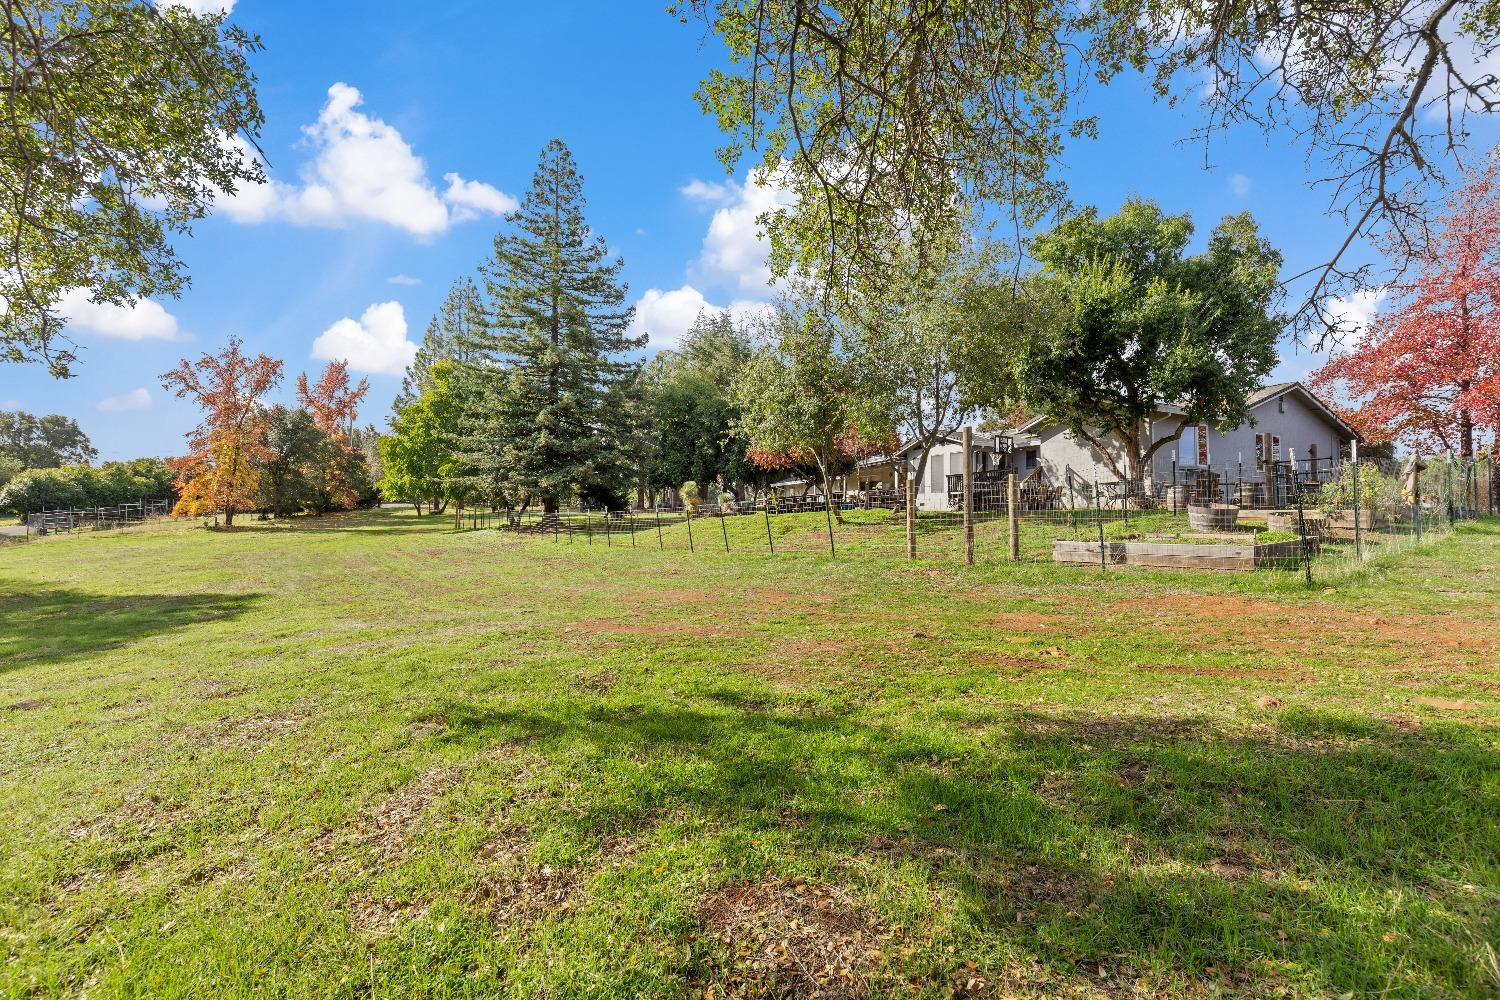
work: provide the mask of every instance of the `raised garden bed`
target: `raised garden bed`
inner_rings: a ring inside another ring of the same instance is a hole
[[[1267,565],[1288,565],[1302,554],[1301,539],[1257,544],[1251,536],[1242,541],[1228,541],[1144,540],[1125,543],[1125,564],[1162,568],[1183,568],[1240,571],[1249,571]]]
[[[1099,541],[1055,540],[1053,544],[1053,561],[1060,563],[1101,565],[1100,545]],[[1107,564],[1123,564],[1126,560],[1126,543],[1106,541],[1103,561]]]

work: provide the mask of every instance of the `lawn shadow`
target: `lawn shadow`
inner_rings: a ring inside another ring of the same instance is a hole
[[[922,874],[968,947],[1034,955],[1060,972],[1125,981],[1146,973],[1222,982],[1224,987],[1418,995],[1435,981],[1463,996],[1498,987],[1481,956],[1500,927],[1491,859],[1500,855],[1500,753],[1480,739],[1438,732],[1414,734],[1384,723],[1305,713],[1250,730],[1225,733],[1217,723],[1194,718],[1123,720],[1096,716],[1020,714],[980,737],[928,728],[869,725],[849,711],[786,712],[724,698],[702,708],[579,705],[541,712],[485,711],[454,702],[443,712],[449,739],[483,745],[522,738],[538,753],[583,764],[597,790],[580,794],[574,811],[550,818],[585,839],[602,839],[649,826],[663,815],[693,815],[712,829],[785,837],[797,848],[786,855],[859,872],[873,857]]]
[[[118,649],[145,637],[171,632],[194,625],[231,619],[244,614],[261,600],[261,595],[224,593],[104,595],[62,588],[24,589],[18,581],[7,581],[0,587],[5,613],[0,619],[0,673],[35,665],[56,663]]]

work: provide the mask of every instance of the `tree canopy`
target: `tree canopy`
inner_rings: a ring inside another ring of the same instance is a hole
[[[488,308],[485,324],[463,343],[471,352],[463,370],[468,407],[461,431],[463,459],[477,477],[502,479],[510,501],[538,501],[550,512],[572,496],[623,497],[633,478],[631,439],[638,425],[634,393],[639,366],[623,355],[645,343],[628,332],[633,310],[625,304],[627,286],[618,278],[623,264],[586,222],[582,181],[567,145],[557,138],[547,144],[522,205],[507,217],[508,228],[495,238],[493,259],[483,267]]]
[[[668,9],[684,19],[701,20],[724,41],[731,65],[703,80],[697,98],[730,139],[721,154],[729,168],[754,149],[762,181],[773,177],[796,195],[795,207],[768,219],[776,273],[816,274],[840,293],[881,278],[883,265],[903,241],[939,247],[955,221],[975,205],[999,206],[1014,217],[1017,235],[1052,213],[1069,214],[1066,190],[1056,169],[1069,138],[1091,136],[1097,125],[1079,106],[1086,88],[1133,70],[1146,74],[1158,97],[1201,104],[1204,142],[1239,122],[1302,143],[1313,162],[1321,161],[1332,212],[1348,219],[1348,234],[1308,269],[1296,317],[1303,332],[1346,333],[1324,306],[1327,296],[1362,283],[1368,272],[1351,262],[1350,248],[1361,236],[1382,235],[1408,245],[1423,230],[1428,194],[1462,155],[1471,116],[1500,108],[1500,81],[1481,61],[1500,44],[1500,8],[1491,0],[1396,3],[1366,0],[1330,7],[1287,2],[1247,4],[1224,0],[1118,0],[1102,3],[1043,0],[956,2],[949,0],[679,0]]]
[[[1029,409],[1067,427],[1096,447],[1120,479],[1138,480],[1156,452],[1178,438],[1184,427],[1203,423],[1229,428],[1247,419],[1247,397],[1274,367],[1281,324],[1271,315],[1281,257],[1261,236],[1248,213],[1227,217],[1213,230],[1205,254],[1185,255],[1194,227],[1188,215],[1167,216],[1152,202],[1132,199],[1114,216],[1101,219],[1090,209],[1036,239],[1031,250],[1044,267],[1026,286],[1029,308],[1010,314],[1029,327],[1018,334],[1011,369],[1016,397]],[[1173,433],[1154,438],[1149,426],[1169,406],[1175,408]]]
[[[0,64],[6,77],[0,92],[10,127],[0,130],[0,218],[5,262],[0,277],[0,360],[44,363],[55,377],[68,377],[78,357],[65,337],[59,305],[66,294],[82,294],[97,302],[123,304],[148,296],[177,296],[188,283],[187,270],[170,243],[210,209],[214,194],[265,179],[242,136],[255,136],[263,121],[247,59],[260,42],[218,13],[195,13],[183,6],[130,0],[11,0],[0,23]]]
[[[1314,375],[1313,384],[1334,390],[1357,411],[1352,419],[1375,438],[1390,438],[1426,450],[1451,449],[1463,457],[1473,457],[1477,438],[1500,431],[1500,154],[1493,154],[1483,168],[1472,172],[1450,198],[1421,253],[1417,275],[1388,289],[1394,305],[1377,318],[1368,334],[1350,351],[1335,357]]]
[[[20,466],[16,471],[33,468],[47,468],[92,462],[98,454],[75,419],[56,414],[39,417],[23,411],[0,411],[0,458],[8,459]]]

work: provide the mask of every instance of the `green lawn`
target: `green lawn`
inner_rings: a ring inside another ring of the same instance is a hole
[[[789,527],[776,556],[709,546],[692,551],[451,531],[452,521],[385,512],[216,532],[174,526],[0,548],[0,936],[0,995],[113,997],[1270,996],[1492,997],[1500,986],[1500,522],[1484,522],[1338,582],[1306,590],[1295,573],[1185,574],[898,558],[891,525],[864,525],[875,541],[831,561]],[[752,517],[726,523],[749,539]]]

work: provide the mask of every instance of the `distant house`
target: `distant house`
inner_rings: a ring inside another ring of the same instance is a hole
[[[1199,490],[1248,503],[1274,503],[1279,487],[1271,470],[1295,458],[1299,477],[1321,481],[1334,477],[1338,464],[1360,435],[1302,384],[1294,380],[1264,387],[1248,397],[1249,420],[1224,433],[1208,425],[1189,426],[1175,443],[1161,448],[1152,458],[1145,486],[1159,496],[1172,484],[1199,484]],[[1037,417],[998,434],[973,434],[976,491],[992,491],[1013,471],[1033,495],[1045,488],[1070,490],[1092,497],[1094,482],[1109,483],[1118,478],[1098,449],[1064,427]],[[950,509],[958,503],[963,463],[961,434],[957,430],[945,433],[929,455],[929,464],[917,486],[917,506],[926,509]],[[1149,423],[1153,442],[1169,436],[1180,426],[1181,409],[1165,405]],[[914,474],[918,455],[910,443],[894,456],[897,465]],[[1124,467],[1123,450],[1115,451],[1119,464]]]
[[[1171,483],[1174,470],[1212,470],[1238,480],[1263,480],[1267,466],[1295,458],[1301,472],[1321,479],[1360,435],[1300,383],[1293,381],[1267,386],[1248,396],[1249,419],[1226,433],[1205,425],[1189,426],[1175,444],[1160,449],[1153,458],[1147,478],[1160,483]],[[1116,479],[1104,458],[1094,447],[1062,428],[1037,418],[1016,428],[1012,440],[1018,472],[1029,476],[1035,472],[1060,483],[1068,476]],[[1172,435],[1180,423],[1181,409],[1167,405],[1151,423],[1152,441]],[[1123,452],[1116,451],[1117,460],[1123,465]]]

